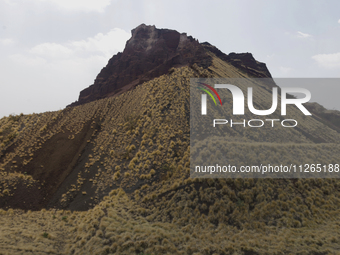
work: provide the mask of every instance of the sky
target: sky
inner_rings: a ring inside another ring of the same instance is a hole
[[[227,54],[231,52],[250,52],[257,60],[266,64],[273,77],[286,78],[340,78],[340,1],[336,0],[321,1],[317,0],[288,0],[284,1],[270,0],[213,0],[209,1],[193,0],[80,0],[0,0],[0,117],[22,113],[26,114],[60,110],[78,99],[79,92],[92,84],[97,75],[113,55],[123,51],[126,42],[131,36],[131,30],[141,24],[154,25],[158,28],[167,28],[187,33],[202,42],[207,41]],[[311,88],[312,100],[320,103],[329,109],[340,109],[340,101],[336,98],[340,93],[340,86]]]

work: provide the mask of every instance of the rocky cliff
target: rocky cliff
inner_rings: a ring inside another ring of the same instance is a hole
[[[204,43],[200,44],[197,40],[185,33],[180,33],[174,30],[166,29],[158,29],[154,26],[149,26],[142,24],[131,31],[132,35],[126,44],[124,51],[113,56],[108,62],[95,79],[94,84],[80,92],[78,101],[74,102],[69,106],[76,106],[96,100],[117,95],[129,90],[142,83],[153,79],[167,73],[173,67],[178,67],[191,65],[195,63],[201,67],[206,68],[212,64],[212,58],[210,52],[243,71],[250,76],[257,77],[271,77],[266,65],[255,60],[250,52],[241,54],[231,53],[227,55],[223,53],[215,47],[208,43]]]

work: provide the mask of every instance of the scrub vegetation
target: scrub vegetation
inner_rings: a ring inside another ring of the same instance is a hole
[[[156,78],[118,96],[104,99],[55,112],[5,117],[0,120],[0,206],[0,254],[203,254],[335,254],[340,248],[340,181],[336,179],[232,179],[228,178],[214,179],[190,178],[190,147],[189,102],[190,77],[248,77],[245,73],[215,57],[212,66],[206,70],[196,65],[172,69],[171,73]],[[340,134],[330,125],[324,125],[320,119],[314,118],[304,121],[298,109],[291,108],[293,118],[301,121],[300,129],[288,128],[283,131],[260,129],[250,132],[249,128],[228,129],[228,144],[219,146],[234,164],[255,164],[269,162],[294,163],[319,161],[338,163]],[[259,86],[254,91],[254,101],[263,99],[268,92]],[[214,148],[203,139],[191,149]],[[252,118],[247,113],[245,118]]]

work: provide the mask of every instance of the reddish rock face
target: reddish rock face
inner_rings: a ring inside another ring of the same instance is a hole
[[[111,58],[106,67],[103,68],[95,80],[94,84],[80,92],[79,100],[70,106],[83,104],[91,101],[115,95],[128,90],[144,82],[164,74],[172,67],[177,67],[195,63],[207,66],[211,64],[211,58],[206,53],[203,47],[194,39],[184,33],[181,34],[176,31],[167,29],[158,29],[153,26],[147,26],[143,24],[132,30],[132,36],[127,42],[123,53],[119,53]]]
[[[78,101],[74,102],[69,106],[74,106],[79,105],[103,98],[117,95],[131,89],[144,82],[167,73],[171,67],[178,67],[186,65],[196,64],[203,67],[211,66],[212,60],[206,51],[211,51],[224,60],[244,70],[257,77],[270,77],[270,73],[265,66],[265,64],[257,62],[250,53],[242,54],[237,54],[233,53],[229,55],[224,54],[215,47],[207,43],[200,44],[198,41],[184,33],[181,34],[175,30],[163,29],[158,29],[154,26],[148,26],[143,24],[132,30],[132,36],[127,42],[123,53],[119,53],[111,58],[106,67],[103,68],[96,78],[94,84],[80,92]],[[249,71],[245,66],[250,65]]]

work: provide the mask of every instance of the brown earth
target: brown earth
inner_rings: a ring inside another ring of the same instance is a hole
[[[63,183],[62,187],[71,183],[76,183],[77,179],[70,180],[69,175],[77,173],[73,169],[78,165],[82,155],[89,145],[87,142],[91,137],[93,133],[91,129],[91,122],[87,122],[82,130],[79,134],[74,135],[74,139],[69,139],[69,136],[73,134],[66,130],[53,136],[53,137],[44,143],[43,142],[42,148],[38,149],[29,163],[21,168],[21,172],[32,176],[34,180],[39,181],[31,187],[20,184],[19,186],[12,196],[0,200],[0,207],[5,208],[15,208],[37,210],[44,208],[48,205],[48,207],[60,206],[60,203],[54,202],[53,198]],[[15,157],[15,158],[19,165],[23,163],[24,158]],[[9,153],[10,149],[3,154]],[[69,180],[65,183],[65,179]]]

